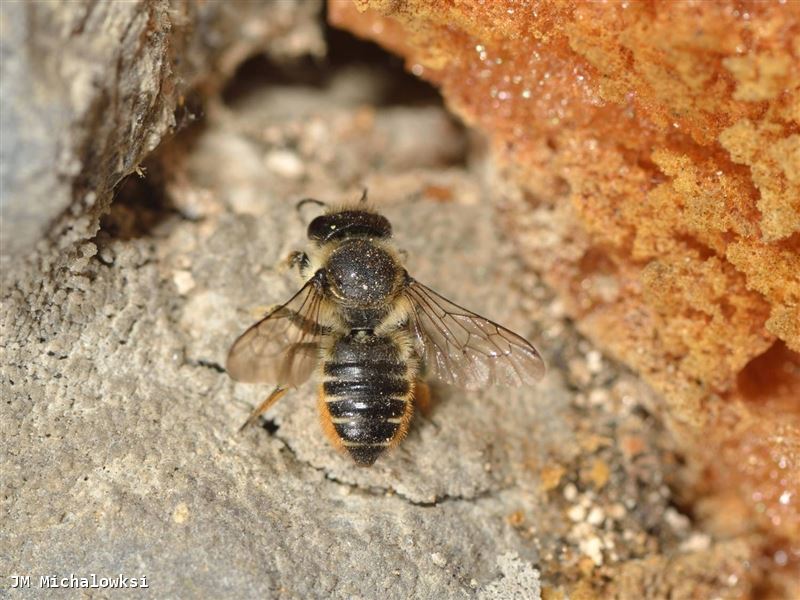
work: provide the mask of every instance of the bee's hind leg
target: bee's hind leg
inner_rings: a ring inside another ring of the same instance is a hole
[[[242,432],[243,430],[257,421],[258,417],[264,413],[282,397],[286,393],[287,388],[281,386],[277,386],[271,393],[258,407],[253,410],[247,420],[240,428],[237,432]]]
[[[430,416],[432,408],[432,403],[430,387],[426,382],[420,379],[416,379],[414,387],[414,396],[413,400],[415,407],[423,416],[428,417]]]

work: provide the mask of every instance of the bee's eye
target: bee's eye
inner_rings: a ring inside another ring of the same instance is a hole
[[[318,240],[322,240],[328,237],[331,231],[331,227],[335,228],[336,226],[327,215],[321,215],[312,220],[308,227],[307,233],[308,239]]]
[[[324,242],[352,237],[365,237],[375,239],[388,239],[391,235],[391,226],[388,220],[383,216],[363,211],[342,211],[319,216],[312,220],[308,227],[308,238],[315,241]]]

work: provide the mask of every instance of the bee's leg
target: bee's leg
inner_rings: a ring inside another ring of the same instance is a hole
[[[286,393],[287,389],[278,385],[272,392],[258,407],[253,410],[247,420],[240,428],[238,432],[242,431],[246,428],[254,423],[258,418],[261,415],[265,412],[283,396]]]
[[[430,390],[430,386],[421,379],[416,379],[414,387],[414,405],[425,417],[429,417],[431,412],[432,404]]]
[[[362,193],[362,195],[359,201],[360,204],[366,204],[367,202],[368,188],[365,187]]]
[[[308,265],[308,254],[296,250],[286,257],[286,261],[289,265],[289,269],[300,269],[301,273]]]
[[[306,253],[301,251],[292,251],[281,261],[277,265],[276,272],[282,274],[292,269],[297,269],[301,276],[302,275],[309,264],[309,259]]]

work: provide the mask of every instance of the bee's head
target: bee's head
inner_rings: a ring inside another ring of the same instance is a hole
[[[366,210],[346,209],[319,216],[312,220],[308,227],[308,239],[322,243],[354,237],[363,237],[377,239],[387,239],[391,237],[392,233],[391,225],[387,219],[381,215]]]

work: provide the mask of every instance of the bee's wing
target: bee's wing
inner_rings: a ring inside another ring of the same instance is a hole
[[[297,386],[308,378],[316,366],[318,359],[320,336],[327,332],[327,328],[318,322],[321,306],[324,300],[320,290],[319,277],[313,277],[285,304],[272,311],[263,319],[249,328],[235,341],[227,356],[226,369],[232,378],[245,382]]]
[[[471,312],[457,305],[411,278],[404,292],[411,305],[409,324],[414,340],[414,345],[429,374],[448,384],[467,389],[478,389],[490,385],[516,386],[531,384],[540,379],[545,373],[545,364],[539,352],[525,339],[509,330],[481,316]]]

